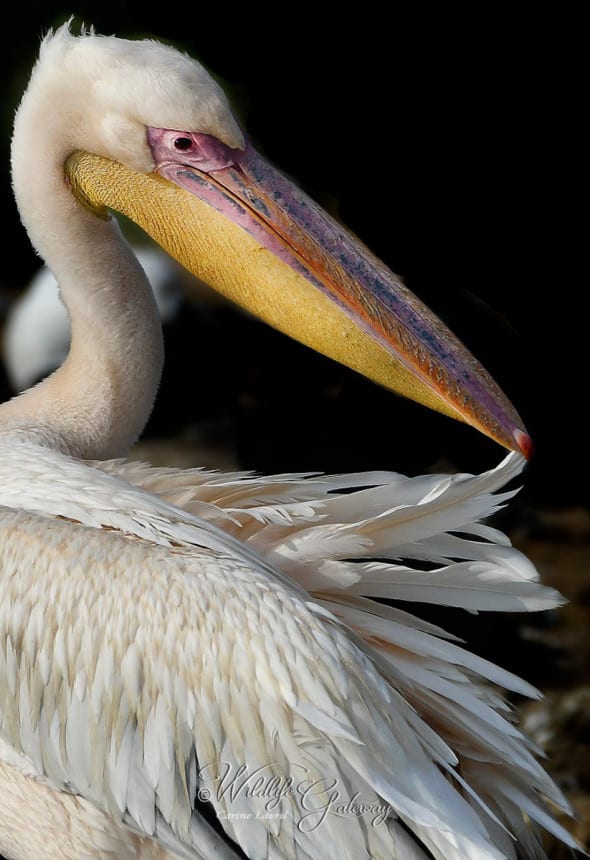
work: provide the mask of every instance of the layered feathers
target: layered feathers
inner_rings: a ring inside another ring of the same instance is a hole
[[[368,857],[517,858],[516,836],[528,857],[540,856],[529,818],[574,844],[547,811],[547,801],[567,810],[567,802],[534,758],[535,750],[514,725],[500,689],[536,696],[529,684],[463,649],[452,637],[400,607],[415,599],[477,611],[534,610],[560,604],[559,594],[540,584],[535,570],[501,533],[481,522],[514,493],[503,487],[521,471],[523,460],[513,454],[485,475],[430,476],[411,479],[389,473],[343,476],[261,477],[160,469],[119,461],[83,464],[39,447],[32,458],[29,442],[23,442],[22,467],[29,472],[30,495],[20,497],[21,514],[3,509],[4,585],[0,660],[13,698],[1,708],[1,733],[51,784],[84,797],[116,821],[149,835],[177,856],[202,856],[203,823],[196,797],[209,800],[225,830],[252,857]],[[32,550],[34,577],[20,566],[15,548],[26,541]],[[62,633],[55,610],[73,620]],[[46,482],[62,490],[46,503]],[[10,492],[2,491],[1,502],[11,507]],[[91,505],[83,488],[93,485]]]

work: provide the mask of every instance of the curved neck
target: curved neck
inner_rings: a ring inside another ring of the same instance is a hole
[[[145,275],[114,220],[104,220],[88,210],[73,197],[64,177],[63,165],[69,153],[80,145],[77,139],[65,140],[66,122],[45,123],[43,99],[30,87],[17,113],[12,150],[13,185],[19,211],[32,243],[54,274],[71,320],[72,340],[69,355],[61,368],[35,387],[0,406],[0,429],[17,429],[77,457],[100,460],[123,455],[138,438],[150,414],[160,378],[163,361],[163,344],[160,320],[153,294]]]

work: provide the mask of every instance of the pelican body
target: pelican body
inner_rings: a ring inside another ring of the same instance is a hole
[[[536,696],[529,684],[462,649],[452,636],[400,608],[399,600],[458,606],[471,610],[533,611],[559,605],[560,595],[540,584],[535,569],[499,532],[481,522],[511,497],[503,487],[521,471],[530,441],[512,405],[462,345],[371,253],[256,153],[236,121],[221,89],[195,60],[157,42],[72,34],[68,24],[47,36],[16,116],[12,149],[12,180],[21,218],[34,246],[55,275],[72,324],[71,350],[59,371],[0,407],[0,852],[10,860],[281,858],[492,859],[540,856],[536,824],[575,844],[546,808],[568,806],[514,723],[498,687]],[[121,459],[140,434],[153,404],[163,360],[159,314],[144,272],[122,237],[110,209],[129,216],[190,271],[271,324],[391,389],[471,424],[512,451],[498,467],[483,475],[408,477],[385,472],[327,477],[295,475],[269,477],[154,468]]]

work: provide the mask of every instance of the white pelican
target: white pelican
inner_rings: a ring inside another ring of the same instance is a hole
[[[84,34],[75,38],[66,25],[47,37],[15,119],[11,173],[20,214],[32,242],[57,278],[72,322],[72,349],[60,370],[0,408],[0,795],[0,850],[9,860],[115,858],[220,858],[242,856],[253,858],[372,858],[474,860],[540,856],[537,823],[574,845],[546,808],[568,806],[516,727],[496,686],[535,696],[529,684],[460,648],[445,632],[373,597],[459,606],[469,610],[536,610],[560,604],[560,596],[540,584],[532,566],[496,530],[479,523],[512,495],[501,488],[523,468],[518,452],[483,476],[453,475],[408,479],[388,472],[330,477],[278,476],[269,479],[152,468],[118,460],[140,434],[155,395],[162,361],[160,322],[149,284],[107,209],[128,214],[191,271],[276,326],[395,390],[475,425],[507,447],[527,452],[530,442],[513,408],[471,356],[381,264],[254,151],[243,135],[220,88],[197,62],[162,44]]]

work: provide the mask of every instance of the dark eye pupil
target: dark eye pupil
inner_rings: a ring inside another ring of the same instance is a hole
[[[187,137],[177,137],[174,142],[174,147],[178,150],[188,150],[192,145],[192,140]]]

